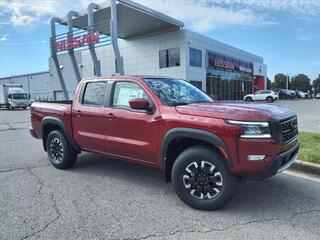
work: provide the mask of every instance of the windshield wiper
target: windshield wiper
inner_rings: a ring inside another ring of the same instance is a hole
[[[214,103],[214,101],[196,101],[198,102],[193,102],[196,103]]]
[[[184,105],[188,105],[193,103],[195,102],[175,102],[177,103],[172,103],[171,106],[177,106]]]

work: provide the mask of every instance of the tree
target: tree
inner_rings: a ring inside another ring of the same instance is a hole
[[[286,75],[282,73],[279,73],[275,75],[274,79],[273,88],[285,89],[286,87],[287,75]]]
[[[267,88],[268,90],[272,89],[272,84],[271,80],[267,77]]]
[[[313,82],[314,93],[320,93],[320,73],[317,78],[317,80],[316,78]]]
[[[311,85],[311,81],[309,77],[307,75],[303,74],[299,74],[293,77],[292,76],[290,83],[291,89],[295,90],[299,90],[305,92],[311,91],[312,89]]]

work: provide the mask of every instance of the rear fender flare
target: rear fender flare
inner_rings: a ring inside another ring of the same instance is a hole
[[[46,126],[49,124],[58,126],[60,128],[67,139],[70,146],[74,151],[79,152],[80,150],[73,140],[73,139],[66,127],[62,120],[56,117],[46,116],[48,117],[44,117],[41,123],[41,133],[43,141],[43,145],[45,152],[46,150],[46,146],[45,141],[47,140],[43,138],[43,134]]]

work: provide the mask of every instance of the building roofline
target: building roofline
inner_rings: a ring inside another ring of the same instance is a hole
[[[4,77],[0,77],[0,80],[8,79],[12,78],[21,77],[34,75],[38,75],[48,73],[48,74],[51,72],[47,71],[42,71],[40,72],[36,72],[24,74],[13,75]]]
[[[212,41],[213,41],[219,45],[221,45],[218,47],[224,47],[230,49],[228,50],[233,50],[248,56],[248,57],[252,57],[258,59],[263,63],[264,60],[263,57],[262,57],[258,55],[242,49],[225,43],[221,41],[215,39],[207,36],[203,34],[198,33],[188,29],[185,29],[183,30],[192,34],[196,34],[203,37],[211,40]],[[226,54],[224,55],[231,57],[233,57]],[[208,49],[209,51],[211,50],[209,49]]]
[[[161,22],[169,25],[162,29],[173,27],[183,29],[184,23],[177,19],[171,17],[158,11],[145,6],[133,1],[129,0],[117,0],[116,2],[117,6],[122,7],[119,11],[124,7],[135,11],[135,17],[139,18],[138,17],[142,15],[146,15],[152,19],[157,19],[159,22],[160,27]],[[122,26],[123,21],[133,21],[129,19],[130,15],[118,23],[118,38],[126,39],[127,38],[137,36],[141,33],[141,29],[145,29],[144,32],[150,32],[150,26],[136,26],[137,29],[139,27],[140,31],[137,30],[137,34],[135,35],[130,31]],[[88,10],[81,10],[76,17],[72,19],[72,24],[74,28],[86,30],[88,28],[87,24],[87,20]],[[93,16],[102,16],[98,13],[105,12],[105,20],[108,22],[111,18],[110,12],[111,6],[111,1],[109,0],[104,1],[104,2],[97,4],[97,11],[93,12]],[[60,18],[60,24],[64,25],[68,25],[68,15],[67,15]],[[110,29],[101,30],[101,26],[95,26],[100,29],[95,29],[103,34],[110,35]],[[121,15],[121,11],[117,13]]]

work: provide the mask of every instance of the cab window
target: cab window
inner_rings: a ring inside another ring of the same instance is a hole
[[[107,86],[106,82],[88,82],[85,87],[82,102],[83,105],[94,106],[103,106],[105,101],[105,97],[106,87]]]
[[[130,82],[116,82],[113,93],[113,102],[112,106],[115,108],[122,108],[131,110],[131,108],[129,104],[130,99],[140,98],[144,98],[148,100],[150,103],[150,100],[148,96],[142,88],[138,85],[134,83]]]

